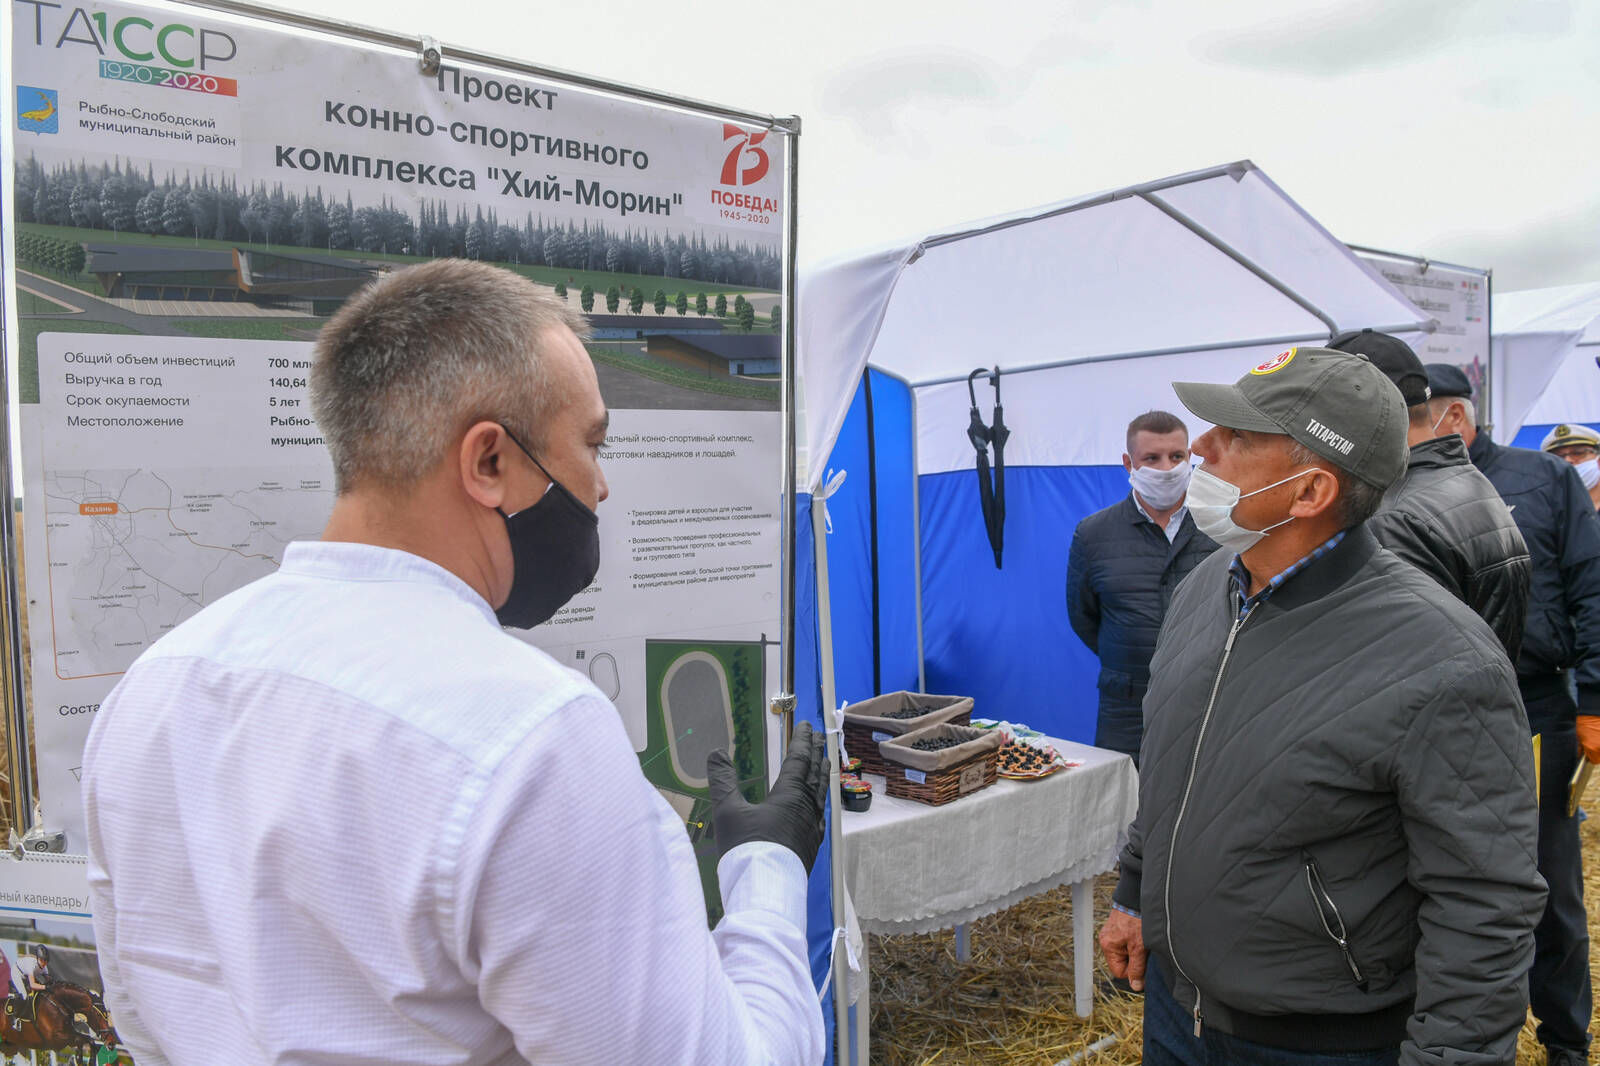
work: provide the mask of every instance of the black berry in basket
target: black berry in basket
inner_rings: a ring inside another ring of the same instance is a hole
[[[933,708],[920,708],[914,707],[886,712],[880,717],[896,720],[903,720],[920,717],[932,712]]]
[[[959,738],[949,737],[927,737],[913,741],[911,747],[917,750],[926,751],[937,751],[947,749],[963,742]]]

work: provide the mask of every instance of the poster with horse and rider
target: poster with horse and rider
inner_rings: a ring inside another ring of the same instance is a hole
[[[27,1062],[60,1066],[102,1066],[133,1061],[118,1050],[118,1039],[102,997],[102,989],[93,946],[80,941],[88,926],[62,927],[70,931],[64,936],[50,936],[42,930],[17,930],[13,935],[39,935],[40,940],[0,939],[0,992],[5,996],[0,1025],[0,1063]]]

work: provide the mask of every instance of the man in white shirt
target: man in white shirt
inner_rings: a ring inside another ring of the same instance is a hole
[[[589,681],[501,629],[540,623],[591,581],[599,562],[595,508],[608,494],[598,457],[609,419],[580,336],[584,320],[523,278],[480,264],[442,260],[395,272],[354,297],[320,332],[311,377],[312,406],[333,458],[339,496],[321,542],[292,543],[278,572],[213,604],[147,650],[104,703],[86,747],[83,776],[92,908],[109,1007],[140,1066],[214,1063],[222,1046],[238,1061],[280,1064],[809,1064],[823,1059],[822,1017],[807,965],[804,886],[821,838],[825,762],[819,737],[800,727],[767,802],[746,804],[722,752],[709,763],[725,918],[710,932],[686,828],[644,778],[615,709]]]

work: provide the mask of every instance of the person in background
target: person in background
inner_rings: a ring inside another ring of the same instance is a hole
[[[766,801],[746,803],[724,751],[707,763],[724,917],[712,931],[686,826],[645,778],[616,708],[589,680],[504,629],[538,626],[592,582],[599,565],[598,505],[609,496],[600,456],[610,421],[576,313],[524,277],[485,264],[445,259],[397,270],[357,293],[320,330],[310,370],[310,403],[333,460],[336,496],[322,540],[288,544],[279,570],[209,605],[141,654],[100,708],[86,745],[82,778],[93,920],[108,1004],[139,1063],[215,1063],[222,1040],[241,1062],[426,1065],[686,1063],[813,1066],[824,1059],[823,1022],[807,959],[806,878],[820,846],[827,776],[821,735],[800,724]]]
[[[1149,678],[1149,663],[1173,590],[1217,545],[1196,530],[1184,504],[1191,469],[1187,428],[1181,420],[1166,411],[1150,411],[1135,418],[1127,428],[1123,461],[1132,490],[1122,500],[1083,519],[1076,527],[1069,551],[1066,598],[1070,623],[1079,637],[1100,659],[1095,745],[1128,754],[1138,763],[1143,725],[1142,704]]]
[[[1407,408],[1409,457],[1407,470],[1386,493],[1380,509],[1367,523],[1378,542],[1434,579],[1479,614],[1494,630],[1513,664],[1520,650],[1532,567],[1528,551],[1512,515],[1492,485],[1473,465],[1459,434],[1437,435],[1438,417],[1429,404],[1430,388],[1424,366],[1406,342],[1384,333],[1364,330],[1336,337],[1330,348],[1365,356],[1393,382]]]
[[[1541,450],[1553,454],[1571,464],[1577,471],[1595,506],[1600,509],[1600,436],[1589,426],[1577,423],[1566,423],[1554,427],[1541,443]]]
[[[1509,1065],[1527,1009],[1526,976],[1544,890],[1535,867],[1537,820],[1532,759],[1512,668],[1492,630],[1459,599],[1379,545],[1365,524],[1407,465],[1406,412],[1396,389],[1367,359],[1327,349],[1299,347],[1266,361],[1231,385],[1175,383],[1179,400],[1215,427],[1198,439],[1188,503],[1197,526],[1222,546],[1177,589],[1152,662],[1139,806],[1100,943],[1112,972],[1144,983],[1144,1066],[1373,1066]]]
[[[1531,732],[1540,735],[1539,871],[1549,886],[1549,898],[1536,931],[1536,952],[1530,976],[1531,1009],[1540,1022],[1536,1034],[1552,1066],[1586,1063],[1592,1003],[1588,939],[1578,818],[1566,814],[1568,783],[1581,756],[1600,763],[1600,522],[1577,470],[1551,454],[1497,444],[1479,424],[1470,382],[1456,365],[1427,363],[1432,398],[1430,405],[1443,433],[1459,433],[1467,443],[1470,457],[1509,506],[1531,555],[1532,573],[1526,623],[1517,666],[1518,681]],[[1576,674],[1576,706],[1569,685],[1569,671]]]

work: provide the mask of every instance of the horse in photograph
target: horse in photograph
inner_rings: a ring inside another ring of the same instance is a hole
[[[7,1057],[29,1051],[83,1052],[79,1061],[92,1064],[97,1047],[114,1047],[119,1041],[103,1003],[89,990],[74,983],[56,980],[37,995],[32,1019],[15,1019],[11,1011],[21,1009],[19,1004],[8,1009],[0,1037],[0,1054]]]

